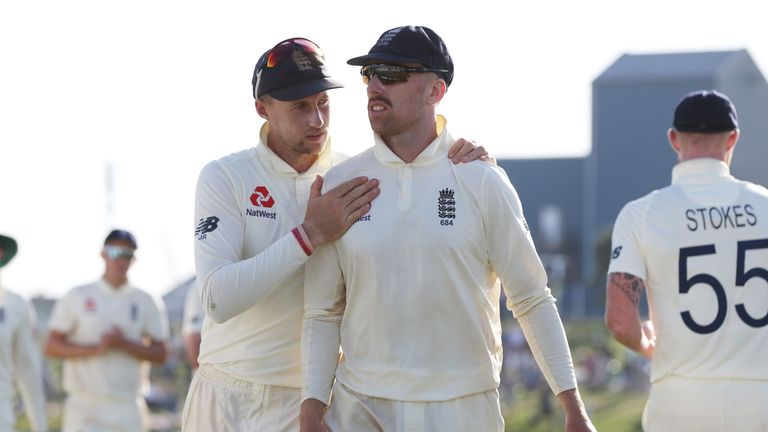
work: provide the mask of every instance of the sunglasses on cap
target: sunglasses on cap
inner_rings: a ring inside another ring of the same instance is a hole
[[[104,251],[107,256],[110,260],[116,260],[121,258],[128,259],[132,259],[134,256],[134,249],[126,247],[120,246],[110,245],[104,246]]]
[[[292,38],[279,43],[269,51],[267,55],[263,58],[261,63],[258,68],[259,69],[275,67],[279,62],[291,56],[292,56],[295,47],[301,48],[306,53],[310,54],[314,53],[323,58],[324,58],[323,52],[317,44],[305,38]]]
[[[296,46],[308,54],[315,54],[324,60],[324,55],[320,47],[310,40],[303,38],[292,38],[279,43],[264,55],[262,57],[257,65],[256,70],[257,80],[254,89],[254,97],[257,96],[262,73],[265,68],[274,68],[282,61],[292,56]]]
[[[432,72],[437,73],[450,71],[443,69],[438,69],[422,67],[415,67],[399,65],[383,64],[369,64],[361,68],[360,73],[366,86],[374,75],[378,77],[382,84],[387,85],[400,82],[406,82],[411,73],[425,73]]]

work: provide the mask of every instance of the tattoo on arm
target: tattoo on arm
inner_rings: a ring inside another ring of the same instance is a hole
[[[610,282],[620,288],[632,302],[636,306],[638,305],[643,293],[645,289],[644,283],[642,279],[627,273],[611,273],[610,278]]]

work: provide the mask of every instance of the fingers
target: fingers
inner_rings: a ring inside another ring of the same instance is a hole
[[[459,163],[463,157],[469,153],[475,148],[474,144],[470,141],[463,138],[459,138],[452,144],[448,152],[448,157],[455,163]]]
[[[358,177],[342,183],[326,193],[336,197],[343,197],[352,190],[361,185],[365,184],[368,179],[367,177]]]
[[[376,195],[378,195],[378,187],[379,183],[378,179],[371,179],[360,185],[352,189],[348,192],[342,197],[342,202],[345,208],[353,204],[355,201],[364,196],[368,194],[372,191],[376,191]],[[369,199],[364,202],[368,202],[372,199]]]
[[[318,175],[317,175],[311,186],[310,191],[310,199],[318,197],[322,194],[321,193],[323,182],[324,181],[322,176]]]
[[[468,162],[476,160],[488,154],[487,150],[482,146],[478,146],[462,158],[460,162]]]
[[[370,211],[372,201],[379,195],[380,191],[378,188],[374,188],[352,201],[345,209],[350,212],[346,217],[346,222],[350,225],[362,217]]]

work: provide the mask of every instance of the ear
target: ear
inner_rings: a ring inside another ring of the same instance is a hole
[[[674,151],[679,155],[681,150],[680,148],[680,144],[678,132],[673,128],[670,128],[667,133],[668,140],[673,150]]]
[[[255,103],[255,107],[257,112],[260,117],[266,120],[269,120],[269,116],[266,104],[261,100],[256,98]]]
[[[442,99],[445,95],[447,91],[447,87],[445,81],[442,79],[437,79],[432,84],[428,102],[431,105],[437,105]]]
[[[726,147],[726,151],[728,152],[732,151],[738,140],[740,136],[740,132],[739,129],[732,130],[729,134]]]

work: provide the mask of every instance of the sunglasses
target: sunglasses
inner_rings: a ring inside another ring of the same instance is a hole
[[[320,47],[310,40],[303,38],[292,38],[281,42],[274,46],[267,54],[262,57],[256,67],[257,73],[257,82],[254,88],[254,98],[258,92],[259,84],[262,71],[266,68],[274,68],[283,60],[293,56],[294,48],[298,47],[308,54],[315,54],[324,60],[324,55]]]
[[[363,81],[367,85],[370,81],[373,75],[377,76],[384,85],[407,81],[411,73],[423,73],[432,72],[436,73],[445,72],[450,72],[447,70],[422,67],[414,67],[398,65],[384,64],[371,64],[362,67],[360,71]]]
[[[128,259],[134,259],[134,249],[126,247],[110,245],[104,246],[104,251],[108,258],[113,261],[121,258]]]

